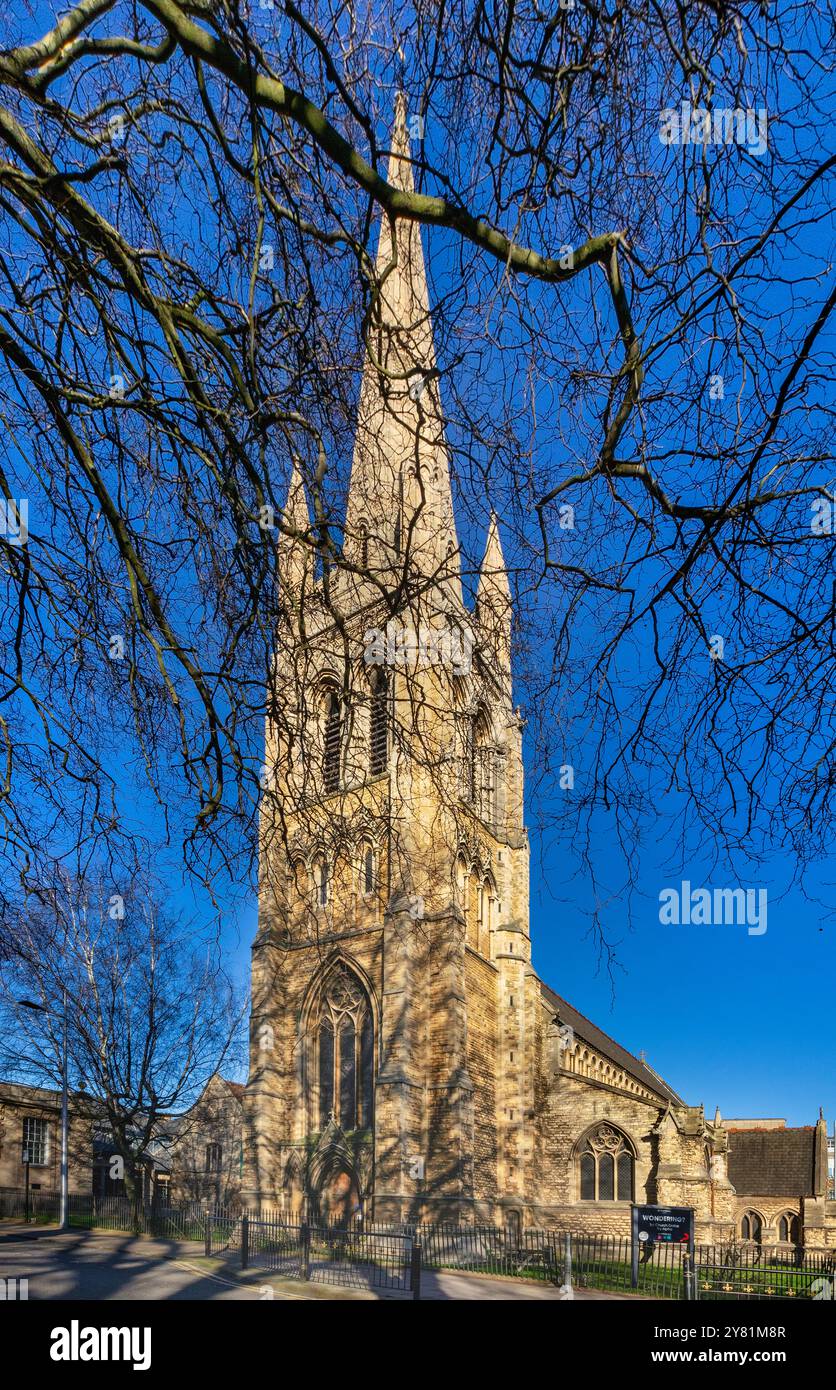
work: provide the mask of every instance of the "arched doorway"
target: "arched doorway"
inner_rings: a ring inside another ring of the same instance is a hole
[[[344,1168],[333,1170],[323,1182],[316,1197],[320,1220],[327,1224],[348,1225],[362,1216],[362,1205],[356,1178]]]

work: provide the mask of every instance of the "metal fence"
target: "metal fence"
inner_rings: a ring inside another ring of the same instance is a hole
[[[739,1246],[702,1246],[697,1248],[695,1274],[696,1298],[714,1301],[733,1301],[789,1299],[815,1300],[836,1298],[836,1253],[805,1252],[787,1247]]]
[[[424,1267],[432,1269],[451,1269],[492,1275],[524,1277],[557,1284],[565,1282],[564,1270],[566,1235],[551,1231],[527,1230],[481,1226],[465,1227],[449,1224],[410,1226],[402,1229],[421,1241]]]
[[[658,1242],[640,1253],[636,1285],[632,1284],[631,1239],[578,1233],[482,1226],[304,1222],[285,1211],[240,1212],[223,1208],[208,1209],[196,1202],[175,1207],[147,1206],[136,1216],[127,1197],[69,1194],[69,1226],[141,1233],[177,1241],[202,1241],[206,1255],[232,1259],[243,1268],[261,1268],[282,1277],[421,1296],[421,1270],[450,1270],[535,1280],[556,1285],[664,1299],[755,1300],[836,1298],[836,1252],[808,1252],[787,1247],[697,1246],[692,1259],[681,1245]],[[29,1190],[28,1220],[38,1224],[58,1222],[61,1196],[54,1191]],[[23,1218],[27,1206],[23,1189],[0,1190],[0,1218]]]
[[[420,1292],[421,1243],[410,1235],[355,1226],[296,1224],[246,1213],[241,1220],[242,1266],[262,1266],[273,1272],[316,1282],[411,1293],[417,1298]],[[214,1237],[207,1235],[207,1251]],[[214,1218],[210,1218],[210,1228],[215,1226]]]
[[[690,1296],[692,1288],[687,1279],[690,1270],[687,1251],[679,1244],[658,1242],[641,1250],[636,1272],[637,1284],[632,1284],[632,1243],[630,1237],[590,1236],[573,1235],[571,1242],[571,1282],[575,1287],[634,1294],[647,1298],[662,1299],[683,1299]]]
[[[96,1196],[90,1193],[70,1193],[68,1199],[68,1221],[71,1228],[98,1229],[132,1232],[175,1240],[202,1240],[205,1234],[205,1205],[197,1202],[171,1207],[158,1204],[140,1207],[137,1213],[125,1195]],[[27,1200],[25,1189],[0,1189],[0,1219],[27,1219],[34,1224],[55,1224],[60,1218],[60,1193],[53,1190],[30,1189]],[[237,1214],[220,1208],[216,1210],[217,1219],[237,1220]]]

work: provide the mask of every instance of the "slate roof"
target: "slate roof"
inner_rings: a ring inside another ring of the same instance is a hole
[[[620,1067],[631,1076],[663,1099],[677,1105],[685,1105],[684,1101],[653,1069],[630,1053],[541,981],[541,991],[546,1002],[558,1014],[561,1022],[570,1026],[576,1035]]]
[[[815,1195],[816,1153],[816,1127],[729,1130],[728,1176],[738,1195],[755,1195],[765,1194],[798,1197]]]

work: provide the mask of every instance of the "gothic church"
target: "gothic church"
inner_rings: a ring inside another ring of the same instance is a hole
[[[378,298],[372,310],[339,572],[315,572],[304,539],[312,524],[302,473],[293,471],[280,546],[280,582],[274,679],[266,737],[260,853],[259,924],[253,948],[250,1076],[245,1096],[245,1203],[326,1216],[536,1225],[627,1234],[632,1200],[695,1206],[698,1240],[720,1238],[734,1216],[724,1127],[685,1103],[662,1079],[557,996],[532,969],[520,722],[512,696],[510,595],[497,520],[490,517],[474,612],[463,601],[457,538],[420,229],[414,222],[382,219],[377,257]],[[388,182],[410,192],[413,182],[405,108],[398,103]]]

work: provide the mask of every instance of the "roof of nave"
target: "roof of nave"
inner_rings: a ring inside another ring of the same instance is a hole
[[[684,1101],[653,1069],[632,1054],[541,981],[541,989],[546,1002],[555,1009],[561,1023],[567,1024],[577,1036],[664,1100],[682,1106]]]
[[[799,1128],[761,1129],[729,1129],[728,1168],[729,1179],[739,1196],[764,1194],[797,1197],[814,1195],[821,1187],[821,1175],[817,1173],[817,1126]]]

